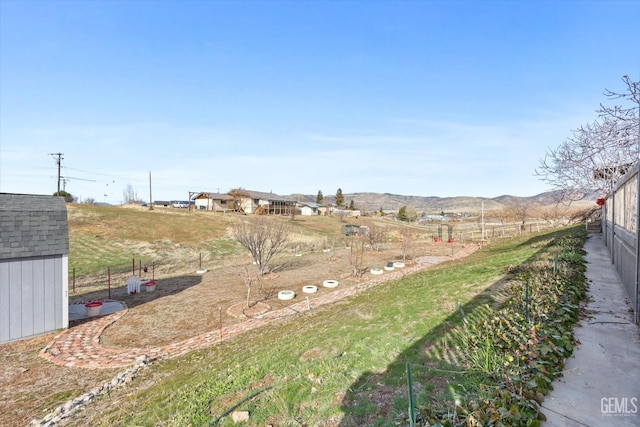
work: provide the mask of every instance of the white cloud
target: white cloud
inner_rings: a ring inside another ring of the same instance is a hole
[[[529,196],[545,189],[532,174],[547,145],[557,145],[558,134],[566,131],[572,118],[548,116],[538,120],[484,125],[431,120],[393,119],[366,132],[334,133],[330,131],[298,135],[295,129],[275,136],[253,131],[240,131],[202,127],[176,126],[164,123],[148,123],[107,126],[89,126],[24,129],[14,139],[17,145],[3,148],[0,160],[0,191],[49,193],[55,190],[55,162],[47,153],[59,150],[64,153],[64,174],[81,179],[68,181],[69,192],[81,191],[83,197],[120,199],[127,184],[133,185],[139,194],[147,194],[148,172],[152,172],[155,197],[165,199],[185,198],[189,191],[225,191],[237,187],[287,194],[299,192],[313,194],[320,189],[329,194],[340,187],[346,192],[370,191],[422,195],[496,195],[507,193]],[[23,140],[39,141],[27,151],[20,149]]]

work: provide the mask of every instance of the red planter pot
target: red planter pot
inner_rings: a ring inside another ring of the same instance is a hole
[[[87,309],[87,316],[89,317],[93,317],[99,315],[100,313],[101,308],[103,304],[101,301],[93,301],[85,304],[85,306]]]

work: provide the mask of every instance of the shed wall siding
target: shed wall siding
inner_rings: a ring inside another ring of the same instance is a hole
[[[64,302],[66,297],[66,285],[63,281],[62,273],[68,258],[61,256],[53,256],[24,259],[0,260],[0,342],[4,342],[28,337],[66,327],[65,316]]]

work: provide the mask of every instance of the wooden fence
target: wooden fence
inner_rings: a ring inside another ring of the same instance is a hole
[[[638,168],[638,163],[627,174],[620,179],[613,189],[611,196],[607,199],[603,207],[603,216],[606,220],[603,229],[604,237],[612,259],[621,278],[623,284],[632,303],[634,311],[634,322],[639,323],[639,316],[638,312],[640,295],[638,287],[638,278],[640,274],[638,231],[639,227],[640,197],[639,192],[640,188]]]

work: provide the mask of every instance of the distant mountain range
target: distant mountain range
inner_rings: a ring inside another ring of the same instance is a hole
[[[451,212],[464,213],[474,213],[482,211],[483,203],[485,211],[502,209],[510,205],[525,203],[544,206],[557,204],[560,198],[560,191],[551,191],[528,197],[521,197],[506,195],[491,198],[459,196],[455,197],[431,197],[400,195],[387,193],[343,193],[345,205],[349,206],[352,199],[357,210],[364,207],[366,211],[377,211],[381,208],[385,211],[395,211],[405,206],[413,206],[418,212],[429,213]],[[316,195],[293,194],[288,196],[299,201],[316,202]],[[595,198],[587,197],[581,201],[571,203],[575,205],[591,204],[595,203]],[[323,204],[335,203],[335,195],[324,195]]]

